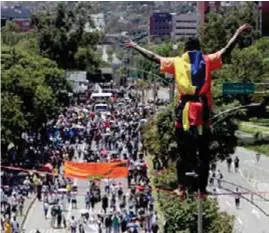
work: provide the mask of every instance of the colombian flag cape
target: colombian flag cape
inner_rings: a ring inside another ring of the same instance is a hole
[[[64,174],[66,177],[84,179],[93,179],[114,178],[126,178],[128,175],[128,170],[127,161],[118,161],[106,163],[82,163],[69,161],[65,161],[64,166]]]

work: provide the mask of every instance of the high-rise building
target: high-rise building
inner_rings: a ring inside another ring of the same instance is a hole
[[[173,40],[183,39],[186,38],[193,37],[197,36],[198,32],[199,24],[199,18],[197,14],[195,13],[182,14],[178,14],[172,13],[172,18],[173,24],[172,33],[171,35]]]
[[[171,38],[172,26],[172,15],[169,13],[165,13],[155,12],[150,16],[149,21],[149,42],[154,40],[158,38],[158,39]]]
[[[259,2],[260,18],[260,27],[261,35],[264,36],[269,36],[269,2],[267,1],[261,1],[263,2]]]
[[[221,5],[221,2],[217,1],[201,1],[197,2],[197,4],[198,12],[200,20],[199,20],[200,22],[200,24],[202,27],[205,21],[205,17],[208,12],[213,11],[218,11]]]

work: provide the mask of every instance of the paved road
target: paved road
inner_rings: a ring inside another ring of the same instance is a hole
[[[48,218],[49,219],[44,219],[43,207],[43,203],[37,200],[30,211],[28,216],[24,225],[25,233],[34,233],[37,229],[42,233],[47,233],[51,232],[60,233],[65,233],[69,231],[65,229],[64,228],[60,229],[53,229],[51,226],[51,217],[49,213]],[[67,220],[71,218],[72,215],[76,218],[74,219],[79,219],[81,214],[80,212],[85,208],[84,197],[84,196],[88,190],[88,181],[86,180],[79,180],[75,179],[74,181],[77,185],[78,187],[77,206],[77,210],[76,208],[72,209],[71,205],[67,204],[66,207],[66,211],[65,215]],[[125,179],[117,179],[114,181],[118,182],[116,183],[121,182],[125,188],[126,191],[127,184],[127,180]],[[97,213],[101,213],[101,202],[100,202],[96,204],[95,209],[94,211]],[[101,188],[103,194],[104,192],[104,184],[105,183],[101,182]],[[92,226],[93,230],[94,229],[98,226]]]
[[[259,208],[255,207],[252,203],[242,198],[241,199],[241,206],[239,210],[235,209],[234,196],[230,195],[217,196],[221,210],[225,211],[235,216],[235,232],[238,233],[269,233],[269,217],[264,214],[260,209],[261,207],[265,212],[269,214],[269,203],[258,197],[254,195],[253,200],[254,202]],[[240,160],[240,169],[238,173],[232,172],[228,174],[226,162],[218,164],[218,168],[222,171],[225,181],[226,180],[241,186],[249,190],[257,191],[256,187],[253,186],[252,182],[249,181],[244,174],[248,171],[248,174],[252,172],[254,175],[256,171],[256,167],[263,169],[269,168],[269,159],[264,156],[261,157],[260,163],[257,164],[255,161],[255,153],[249,151],[238,147],[234,155],[238,156]],[[222,187],[226,190],[221,189],[217,189],[217,192],[220,193],[226,192],[227,193],[227,189],[234,191],[236,186],[229,184],[223,183]],[[243,196],[249,200],[251,200],[251,193]],[[269,189],[262,191],[269,191]],[[241,188],[240,191],[244,191]]]
[[[25,233],[35,233],[37,229],[42,233],[66,233],[69,231],[63,228],[59,229],[53,229],[51,226],[51,220],[50,211],[49,209],[48,219],[44,219],[43,206],[43,202],[36,200],[28,215],[23,228],[25,231]],[[85,201],[84,203],[86,193],[89,189],[89,184],[88,180],[74,179],[74,185],[77,185],[78,189],[77,202],[77,208],[72,208],[71,204],[66,203],[65,208],[65,212],[64,214],[68,222],[72,215],[78,220],[81,215],[81,210],[85,209]],[[126,194],[127,190],[127,179],[119,178],[121,179],[115,179],[115,183],[121,183]],[[101,213],[101,202],[96,204],[94,212]],[[102,180],[100,184],[101,188],[101,194],[104,194],[104,183]],[[93,231],[88,232],[95,232],[94,229],[98,226],[91,226]],[[94,143],[92,143],[92,149],[94,150],[96,147]],[[75,158],[77,155],[75,152]],[[82,161],[82,159],[79,160]]]

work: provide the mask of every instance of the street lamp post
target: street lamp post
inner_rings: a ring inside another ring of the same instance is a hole
[[[198,187],[198,195],[197,199],[198,203],[198,210],[197,227],[197,233],[203,233],[203,213],[202,204],[200,188],[199,175],[197,173],[193,172],[188,172],[184,174],[187,176],[193,177],[197,179]]]
[[[173,76],[173,78],[170,91],[171,91],[171,96],[170,94],[171,97],[170,102],[173,102],[175,95],[175,79]],[[173,46],[173,52],[175,56],[176,54],[176,52],[178,48],[178,45],[177,44],[173,44],[172,48]]]

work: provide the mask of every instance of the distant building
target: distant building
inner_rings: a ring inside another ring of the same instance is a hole
[[[269,2],[267,1],[262,1],[264,2],[259,2],[260,18],[260,27],[261,35],[264,36],[269,36]]]
[[[92,22],[95,28],[92,28],[90,24],[91,23],[86,23],[85,27],[85,31],[89,31],[89,32],[98,30],[99,31],[104,31],[105,29],[105,17],[103,13],[98,13],[100,14],[92,14],[91,17]]]
[[[197,36],[198,32],[199,24],[199,18],[197,14],[196,13],[182,14],[177,14],[173,13],[172,16],[173,27],[172,28],[172,39],[175,40],[182,39],[186,38],[193,37]]]
[[[11,21],[18,25],[18,32],[26,32],[31,30],[30,17],[31,13],[29,9],[23,8],[18,5],[19,6],[7,7],[2,7],[1,10],[1,27],[5,26],[7,22],[7,21]]]
[[[200,26],[203,26],[205,21],[205,15],[211,11],[218,11],[221,5],[221,2],[217,1],[198,1],[197,4],[199,16]]]
[[[76,93],[81,93],[86,92],[89,81],[87,79],[87,72],[85,71],[69,71],[65,73],[66,79],[68,80],[72,87],[73,92]]]
[[[26,32],[31,30],[32,29],[31,24],[31,20],[29,19],[13,19],[12,21],[18,26],[19,30],[19,32]]]
[[[105,17],[103,13],[98,13],[100,14],[93,14],[91,15],[91,19],[93,22],[95,26],[98,30],[104,31],[105,27]]]
[[[149,42],[154,40],[158,38],[158,39],[171,38],[172,26],[172,15],[169,13],[162,13],[156,12],[152,14],[149,19]]]
[[[113,68],[109,68],[111,67],[107,68],[102,68],[95,73],[89,74],[88,75],[88,80],[93,83],[100,83],[100,82],[104,83],[111,82],[113,79]]]

